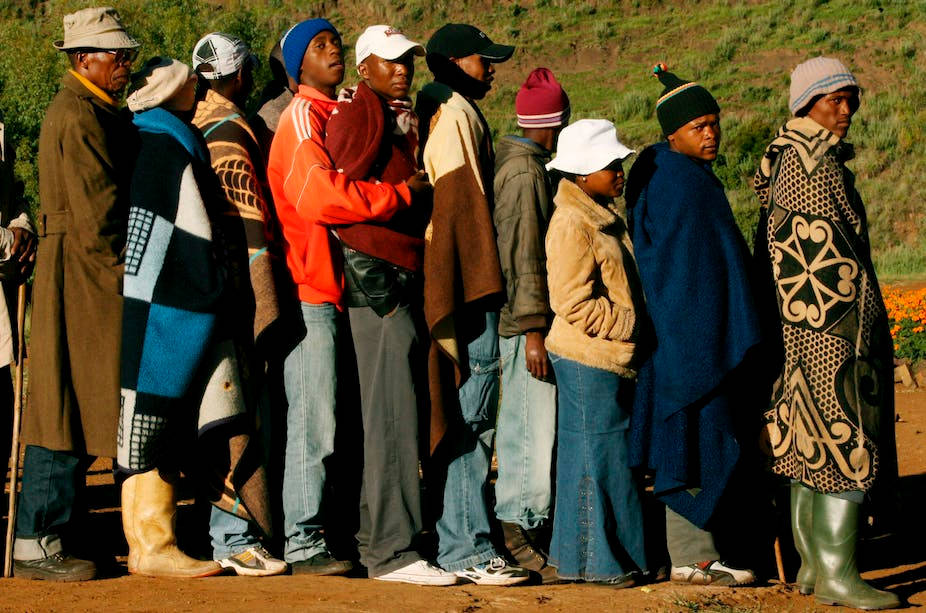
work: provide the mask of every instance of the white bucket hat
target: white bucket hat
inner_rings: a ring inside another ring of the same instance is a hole
[[[584,119],[575,122],[563,129],[558,137],[556,156],[545,166],[549,171],[554,169],[576,175],[587,175],[603,169],[616,160],[624,160],[635,152],[627,147],[618,140],[616,129],[612,122],[602,119]]]
[[[192,59],[193,70],[200,74],[204,78],[213,80],[236,74],[248,61],[256,67],[259,62],[246,43],[231,35],[219,32],[215,32],[206,35],[195,44]],[[203,70],[199,68],[205,64],[211,66],[211,70]]]
[[[374,54],[383,59],[391,61],[401,57],[412,49],[418,57],[426,54],[424,47],[419,43],[409,40],[401,31],[388,25],[375,25],[367,28],[357,40],[355,48],[357,66],[368,57]]]
[[[109,50],[122,49],[134,49],[140,46],[137,41],[127,34],[116,10],[111,7],[91,7],[63,16],[64,39],[53,43],[55,48],[62,51],[85,48]]]

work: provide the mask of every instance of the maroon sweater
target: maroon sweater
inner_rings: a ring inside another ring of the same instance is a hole
[[[353,94],[348,90],[342,93],[337,106],[327,125],[325,144],[337,169],[353,180],[369,180],[396,183],[404,182],[418,170],[416,161],[417,137],[417,120],[409,102],[399,101],[388,103],[361,81]],[[343,244],[362,253],[373,256],[413,271],[421,271],[423,262],[424,233],[430,214],[430,203],[423,200],[415,200],[410,207],[400,211],[385,223],[368,222],[338,227],[338,234]]]

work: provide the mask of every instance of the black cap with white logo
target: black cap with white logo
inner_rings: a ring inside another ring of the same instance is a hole
[[[461,58],[477,54],[495,63],[507,61],[514,54],[515,46],[496,44],[483,32],[472,25],[451,23],[443,26],[434,33],[426,45],[427,54],[435,54],[450,58]]]

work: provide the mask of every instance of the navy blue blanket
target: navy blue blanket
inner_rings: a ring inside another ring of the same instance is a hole
[[[655,474],[655,493],[671,508],[702,528],[710,518],[740,455],[731,412],[751,409],[738,403],[730,375],[743,363],[748,350],[760,342],[760,329],[751,287],[749,254],[720,183],[709,167],[671,150],[665,142],[644,149],[631,169],[627,189],[628,219],[638,268],[655,336],[655,351],[639,371],[632,425],[631,463],[649,469]]]

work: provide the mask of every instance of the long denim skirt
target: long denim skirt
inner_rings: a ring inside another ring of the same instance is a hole
[[[557,567],[559,576],[564,579],[598,581],[615,578],[636,571],[646,571],[643,522],[639,488],[628,465],[628,441],[632,399],[632,384],[614,373],[591,367],[551,354],[551,360],[557,380],[559,407],[557,430],[557,449],[556,490],[553,535],[550,552],[551,564]]]

